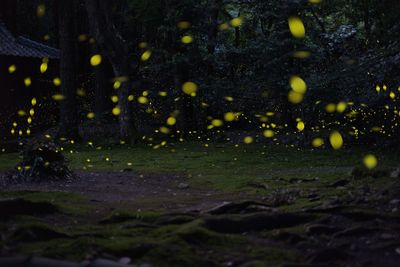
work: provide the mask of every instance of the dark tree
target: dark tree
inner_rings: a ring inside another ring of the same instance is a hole
[[[78,128],[78,115],[76,101],[76,38],[74,20],[74,1],[68,0],[61,0],[58,2],[59,24],[59,31],[60,57],[60,75],[62,83],[61,84],[61,92],[65,99],[61,101],[60,108],[60,116],[58,137],[69,138],[75,139],[79,137]]]
[[[111,14],[112,6],[111,8],[112,1],[106,0],[85,0],[91,31],[95,38],[97,43],[112,65],[115,77],[120,78],[126,78],[131,76],[131,71],[129,59],[129,51],[127,43],[116,26]],[[128,81],[123,81],[118,91],[118,95],[120,112],[119,116],[120,134],[120,138],[130,142],[136,140],[136,129],[134,125],[132,106],[128,99],[132,84]]]
[[[96,115],[96,123],[102,123],[104,118],[104,114],[109,111],[109,105],[107,105],[107,101],[110,94],[110,89],[111,85],[110,80],[111,79],[110,74],[109,68],[109,63],[107,59],[103,59],[102,63],[94,68],[94,83],[95,81],[94,88],[94,111]],[[95,44],[92,50],[94,54],[99,54],[100,50],[96,44]]]

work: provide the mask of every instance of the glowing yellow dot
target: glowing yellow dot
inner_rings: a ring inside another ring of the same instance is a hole
[[[329,103],[325,108],[326,112],[331,113],[335,112],[336,108],[336,105],[333,103]]]
[[[147,47],[147,42],[140,42],[138,45],[139,48],[143,49]]]
[[[338,131],[334,131],[330,134],[329,138],[331,146],[336,150],[341,148],[343,145],[343,139],[341,135]]]
[[[157,94],[163,97],[167,96],[167,92],[163,91],[161,91]]]
[[[44,4],[40,4],[37,6],[36,13],[38,17],[43,17],[45,14],[46,10],[46,6]]]
[[[8,69],[9,73],[11,73],[15,72],[17,68],[16,67],[15,65],[10,65]]]
[[[26,114],[27,113],[23,110],[19,110],[18,113],[19,116],[25,116]]]
[[[147,98],[145,96],[142,96],[138,97],[138,102],[141,104],[147,104],[149,102]]]
[[[56,86],[60,86],[61,84],[61,79],[57,77],[53,79],[53,84]]]
[[[111,100],[113,103],[117,103],[118,101],[118,96],[114,95],[115,96],[111,96]]]
[[[30,77],[26,77],[24,80],[24,83],[26,87],[29,87],[30,86],[32,82]]]
[[[288,21],[290,31],[295,38],[304,38],[305,36],[305,28],[303,23],[301,19],[297,17],[290,17]]]
[[[347,107],[347,103],[343,102],[339,102],[336,107],[337,112],[342,113],[345,111]]]
[[[189,29],[191,27],[191,23],[187,21],[180,21],[179,23],[178,21],[177,27],[180,29]]]
[[[298,125],[296,126],[299,131],[303,131],[305,129],[305,125],[304,122],[300,121],[296,124]]]
[[[266,129],[268,130],[264,130],[263,135],[263,136],[267,138],[271,138],[274,137],[275,134],[273,130],[272,130]]]
[[[174,117],[169,117],[167,120],[167,124],[171,126],[175,125],[176,123],[176,118]]]
[[[153,53],[149,50],[145,51],[141,56],[141,60],[143,61],[145,61],[149,60],[152,54]]]
[[[41,73],[45,73],[46,72],[48,68],[48,64],[45,62],[43,62],[40,66],[40,71]]]
[[[230,96],[225,96],[224,99],[229,102],[233,102],[234,100],[234,98]]]
[[[298,104],[302,102],[304,98],[304,94],[298,93],[294,91],[291,90],[288,95],[288,101],[293,104]]]
[[[56,101],[61,101],[65,99],[65,96],[61,94],[56,94],[52,96],[52,99]]]
[[[80,42],[84,42],[87,41],[88,38],[86,34],[80,34],[78,37],[78,41]]]
[[[185,94],[192,95],[192,94],[197,92],[198,87],[197,86],[194,82],[187,82],[183,84],[182,89]]]
[[[316,138],[312,140],[312,146],[317,148],[322,146],[324,144],[324,140],[321,138]]]
[[[213,119],[211,123],[214,127],[219,127],[223,126],[223,121],[219,119]]]
[[[95,117],[95,113],[93,112],[89,112],[86,117],[89,119],[93,119]]]
[[[112,110],[112,114],[116,116],[120,115],[121,111],[119,107],[117,106],[118,107],[114,107]]]
[[[86,95],[86,91],[82,88],[78,88],[80,89],[77,89],[76,94],[81,97],[84,97]]]
[[[236,116],[235,117],[235,113],[231,112],[228,112],[224,114],[224,120],[228,122],[230,122],[234,120],[235,120]]]
[[[220,25],[219,26],[220,31],[221,30],[225,30],[229,29],[229,24],[228,23],[224,23]]]
[[[249,136],[246,136],[243,140],[244,143],[247,144],[251,144],[253,141],[253,137]]]
[[[170,133],[170,129],[164,126],[163,126],[159,128],[159,131],[164,134],[169,134]]]
[[[32,118],[30,117],[27,118],[27,123],[30,124],[32,123]]]
[[[93,66],[99,66],[97,65],[101,64],[102,60],[102,56],[98,54],[94,55],[90,58],[90,64]]]
[[[134,95],[129,95],[128,97],[128,101],[130,101],[130,102],[134,100]]]
[[[238,17],[233,19],[230,21],[231,26],[235,27],[239,27],[242,23],[243,22],[242,18]]]
[[[309,3],[314,4],[318,4],[322,2],[322,0],[309,0]]]
[[[377,158],[373,155],[371,154],[367,154],[363,159],[363,164],[364,164],[366,168],[371,169],[375,168],[377,166],[378,162]]]
[[[292,76],[290,79],[290,85],[293,91],[297,93],[304,94],[305,94],[306,90],[307,90],[307,86],[304,80],[298,76]]]
[[[119,89],[121,86],[121,82],[117,80],[117,81],[114,82],[113,87],[115,90]]]
[[[394,92],[390,92],[389,96],[390,96],[391,99],[395,99],[396,95]]]
[[[33,108],[31,110],[30,108],[29,114],[32,116],[34,116],[35,112]]]
[[[189,44],[193,42],[193,37],[189,35],[185,35],[187,36],[183,36],[181,39],[181,42],[185,44]]]
[[[307,58],[311,56],[311,53],[308,51],[297,51],[293,53],[293,57],[301,59],[303,59]]]

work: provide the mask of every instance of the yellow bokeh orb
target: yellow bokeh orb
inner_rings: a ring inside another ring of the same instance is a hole
[[[331,145],[335,150],[340,149],[343,145],[343,138],[339,131],[334,131],[330,134],[329,138]]]
[[[228,112],[224,114],[224,120],[228,122],[230,122],[234,120],[235,120],[236,117],[234,112]]]
[[[167,120],[167,124],[171,126],[175,125],[176,123],[176,118],[174,117],[169,117]]]
[[[101,65],[102,59],[101,55],[97,54],[95,55],[93,55],[90,59],[90,64],[93,66],[98,66],[100,63]]]
[[[197,92],[198,88],[198,86],[193,82],[187,82],[183,84],[182,89],[185,94],[191,95]]]
[[[290,17],[288,21],[290,31],[292,35],[296,38],[304,38],[305,36],[305,29],[304,25],[302,21],[299,17]]]
[[[274,136],[275,134],[273,130],[267,129],[266,131],[265,129],[263,133],[264,137],[269,138],[275,137]]]
[[[363,159],[363,163],[366,168],[371,169],[375,168],[377,166],[378,162],[377,157],[372,154],[367,154]]]
[[[297,76],[292,76],[290,79],[290,85],[293,91],[297,93],[304,94],[306,93],[307,87],[307,86],[305,82],[301,77]]]

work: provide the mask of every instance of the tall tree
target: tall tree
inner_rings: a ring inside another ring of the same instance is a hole
[[[103,53],[107,56],[112,66],[115,77],[123,77],[124,81],[118,91],[119,107],[120,111],[119,118],[119,122],[120,138],[127,141],[135,141],[137,134],[133,119],[132,105],[128,100],[132,84],[131,82],[125,80],[125,78],[132,76],[130,65],[128,44],[117,27],[111,13],[112,9],[112,1],[108,0],[85,0],[91,31]]]
[[[74,19],[74,0],[61,0],[58,2],[59,24],[59,34],[60,58],[60,75],[62,83],[61,84],[61,93],[65,98],[60,105],[60,117],[58,137],[68,138],[72,138],[74,139],[79,137],[78,130],[78,118],[76,94],[76,49],[76,39]]]
[[[2,20],[6,25],[9,30],[14,34],[16,34],[17,26],[17,9],[18,1],[12,0],[3,0],[0,9],[0,20]]]
[[[94,95],[94,110],[96,115],[96,119],[97,123],[102,123],[104,118],[104,114],[109,110],[109,106],[107,105],[107,101],[110,95],[111,89],[110,91],[111,86],[110,79],[111,73],[111,69],[109,72],[109,64],[108,60],[104,59],[102,63],[94,69],[94,78],[95,86]],[[95,43],[92,50],[94,54],[102,53]]]

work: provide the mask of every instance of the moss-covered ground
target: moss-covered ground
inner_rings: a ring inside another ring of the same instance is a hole
[[[181,175],[190,186],[188,190],[210,190],[231,194],[229,201],[243,204],[237,207],[230,207],[217,212],[209,211],[198,212],[175,209],[167,211],[162,204],[166,199],[151,197],[151,208],[138,210],[129,207],[131,203],[93,202],[82,193],[2,190],[0,194],[0,211],[3,217],[0,222],[0,247],[1,255],[29,254],[80,261],[86,258],[101,257],[117,258],[127,256],[137,263],[150,263],[156,266],[276,266],[291,262],[325,262],[320,254],[311,254],[319,250],[318,243],[325,244],[331,236],[361,222],[364,228],[377,218],[398,221],[398,211],[388,204],[397,192],[398,180],[390,174],[398,166],[400,154],[377,150],[369,151],[358,149],[334,151],[328,150],[300,150],[295,148],[275,146],[222,144],[205,146],[199,143],[185,143],[154,149],[141,145],[129,148],[125,146],[102,147],[84,146],[67,146],[65,150],[73,170],[120,172],[131,172],[135,175]],[[379,158],[378,174],[376,170],[356,176],[349,174],[356,165],[361,169],[362,158],[367,153],[373,153]],[[18,154],[0,154],[0,171],[7,171],[18,163]],[[243,203],[242,195],[255,202]],[[343,258],[333,259],[340,265]],[[174,201],[184,201],[188,198],[178,198]],[[216,205],[224,199],[219,198],[215,200]],[[315,236],[313,231],[323,231]],[[140,201],[147,202],[143,196]],[[311,231],[309,226],[316,225]]]

